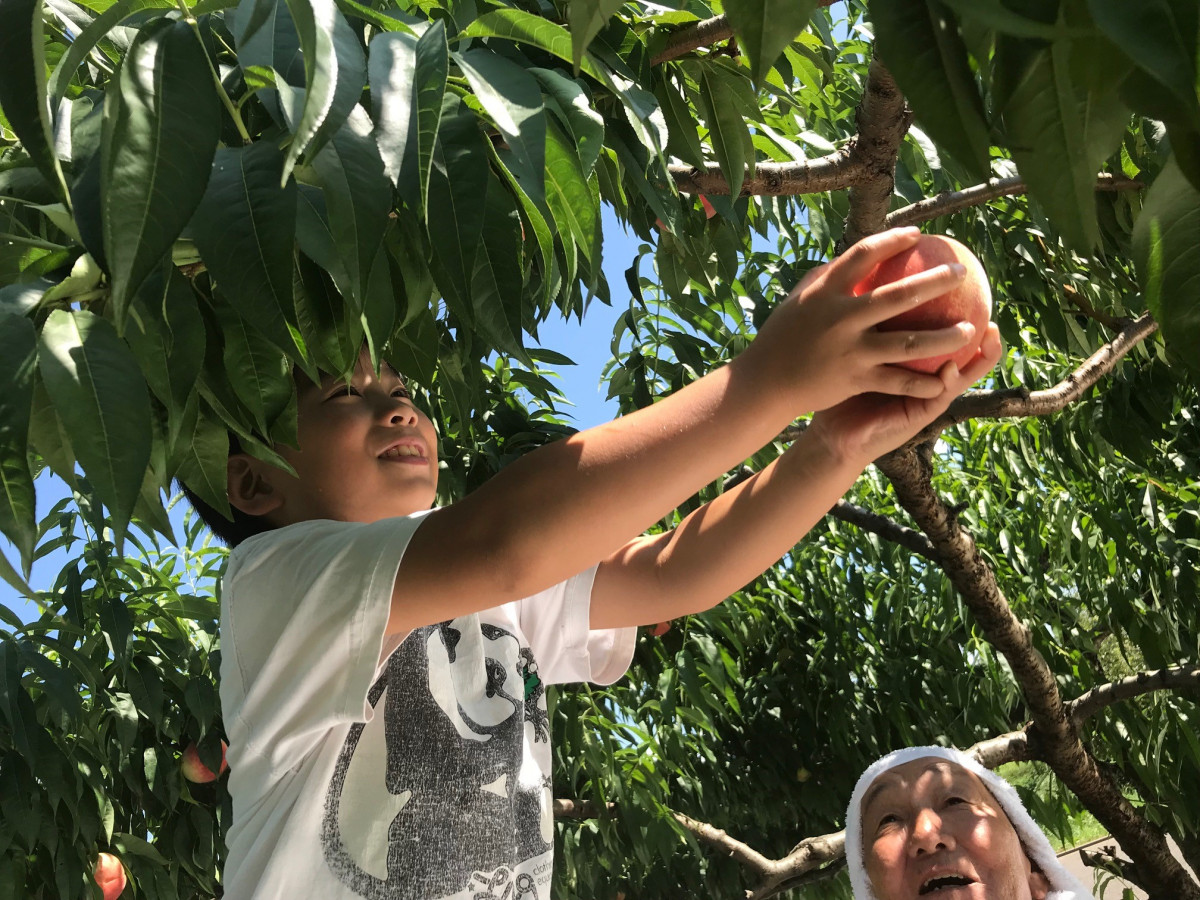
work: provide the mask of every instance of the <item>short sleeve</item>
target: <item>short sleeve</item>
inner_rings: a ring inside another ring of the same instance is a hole
[[[539,679],[549,684],[587,681],[603,685],[613,683],[625,673],[632,658],[636,640],[637,628],[590,630],[590,599],[596,571],[594,567],[547,590],[520,601],[518,614],[521,626],[537,662]]]
[[[222,590],[222,703],[232,744],[237,741],[244,752],[269,754],[271,768],[289,767],[312,747],[329,728],[351,721],[367,721],[372,713],[366,698],[379,663],[396,575],[404,552],[423,515],[353,523],[319,520],[300,523],[249,539],[232,553]]]

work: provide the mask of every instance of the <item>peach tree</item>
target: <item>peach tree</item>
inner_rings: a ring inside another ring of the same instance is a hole
[[[1200,887],[1168,850],[1168,834],[1200,871],[1197,612],[1200,306],[1200,11],[1192,0],[710,0],[0,0],[0,530],[12,544],[0,572],[41,610],[31,623],[0,607],[0,886],[17,897],[88,897],[96,853],[114,849],[131,869],[129,893],[165,898],[217,896],[228,803],[222,785],[183,785],[175,766],[189,741],[216,772],[222,731],[215,697],[215,577],[222,555],[190,527],[178,551],[164,504],[176,479],[220,509],[229,436],[267,460],[296,437],[292,370],[345,372],[363,344],[407,373],[439,423],[445,500],[460,496],[517,455],[570,431],[550,371],[564,356],[537,343],[539,324],[610,302],[624,307],[605,380],[623,410],[643,406],[732,356],[803,272],[871,232],[913,223],[967,242],[986,266],[1008,352],[996,374],[907,446],[878,461],[807,542],[723,608],[642,641],[630,678],[615,687],[557,693],[560,890],[569,896],[772,895],[818,881],[817,896],[839,892],[841,811],[856,773],[883,750],[934,739],[972,747],[990,765],[1031,761],[1042,779],[1029,795],[1047,828],[1061,832],[1086,808],[1122,847],[1096,864],[1159,898],[1200,898]],[[604,278],[605,207],[642,242],[622,284]],[[34,476],[48,468],[77,499],[37,521]],[[55,584],[37,592],[26,581],[32,560],[61,545],[71,556]],[[758,469],[805,425],[802,420],[697,501]]]

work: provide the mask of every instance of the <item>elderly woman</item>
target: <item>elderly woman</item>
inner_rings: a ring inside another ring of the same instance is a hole
[[[1092,900],[1091,893],[1063,869],[1044,834],[1030,817],[1012,786],[961,751],[937,747],[917,747],[894,752],[877,761],[862,774],[852,796],[846,818],[846,857],[856,900],[1066,900]]]

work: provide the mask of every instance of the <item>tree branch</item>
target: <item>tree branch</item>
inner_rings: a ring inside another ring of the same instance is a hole
[[[673,815],[677,822],[703,842],[719,850],[724,856],[734,859],[751,870],[755,874],[761,876],[769,875],[776,863],[731,836],[723,830],[711,825],[691,818],[676,811]]]
[[[850,188],[849,211],[838,252],[866,236],[882,229],[894,187],[896,161],[900,145],[912,122],[912,114],[894,79],[878,57],[873,56],[868,68],[868,74],[862,98],[856,112],[857,133],[850,146],[851,156],[861,167],[861,179]]]
[[[699,48],[716,44],[734,37],[734,31],[724,14],[697,22],[673,32],[662,50],[651,59],[651,65],[656,66],[684,55]],[[819,0],[818,7],[826,7],[831,5],[837,0]]]
[[[900,502],[937,548],[943,569],[993,646],[1005,656],[1031,715],[1030,737],[1035,743],[1036,756],[1044,761],[1109,831],[1151,881],[1154,892],[1189,900],[1200,898],[1200,888],[1173,856],[1163,835],[1133,808],[1111,776],[1104,772],[1082,743],[1075,723],[1062,700],[1053,672],[1034,645],[1030,631],[1013,613],[991,570],[980,554],[973,539],[932,488],[931,444],[900,448],[876,463],[892,482]]]
[[[1001,196],[1021,194],[1027,192],[1027,185],[1018,175],[994,180],[957,191],[947,191],[889,213],[884,220],[886,228],[920,224],[942,216],[980,205]],[[1097,176],[1096,189],[1110,191],[1139,189],[1145,186],[1143,182],[1103,173]]]
[[[812,160],[783,163],[756,163],[754,177],[746,179],[739,196],[790,196],[844,189],[860,179],[860,166],[852,157],[848,148]],[[668,169],[680,192],[713,195],[729,195],[730,188],[717,163],[711,163],[703,169],[681,165],[672,165]]]
[[[1101,709],[1119,701],[1162,690],[1200,690],[1200,664],[1139,673],[1119,681],[1095,687],[1067,704],[1068,714],[1077,726]]]
[[[896,543],[934,562],[940,562],[936,549],[930,541],[920,532],[902,525],[887,517],[840,499],[828,513],[836,518],[878,535],[886,540]]]
[[[1099,349],[1061,382],[1049,389],[1031,392],[1024,388],[971,392],[955,400],[945,413],[910,441],[908,446],[913,447],[933,440],[948,428],[970,419],[1041,416],[1057,412],[1078,399],[1103,377],[1111,372],[1122,358],[1157,330],[1159,324],[1147,313],[1134,320],[1125,322],[1117,336]]]

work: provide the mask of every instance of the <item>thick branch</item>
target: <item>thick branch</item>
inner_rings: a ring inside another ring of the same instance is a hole
[[[910,447],[932,441],[946,429],[969,419],[1042,416],[1060,411],[1082,397],[1084,393],[1115,368],[1116,364],[1134,348],[1157,330],[1158,324],[1147,312],[1135,320],[1127,321],[1114,339],[1100,348],[1080,366],[1055,386],[1046,390],[1031,392],[1023,388],[968,393],[954,401],[945,413],[909,442]]]
[[[920,224],[942,216],[980,205],[1001,196],[1021,194],[1027,192],[1027,185],[1018,175],[1001,179],[996,179],[958,191],[947,191],[889,213],[885,219],[885,227],[889,228]],[[1110,191],[1143,188],[1143,182],[1103,173],[1098,175],[1096,189]]]
[[[893,192],[896,161],[900,145],[911,124],[912,114],[893,78],[878,57],[873,57],[870,63],[864,92],[856,113],[858,132],[851,145],[851,156],[862,168],[862,178],[850,188],[849,211],[839,249],[850,246],[862,238],[882,229]]]
[[[1200,690],[1200,666],[1193,665],[1140,673],[1122,680],[1093,688],[1066,705],[1068,713],[1077,725],[1101,709],[1119,701],[1162,690]]]
[[[930,444],[915,448],[905,446],[877,462],[892,482],[900,502],[927,535],[940,554],[944,570],[992,644],[1006,657],[1033,719],[1031,737],[1036,742],[1036,755],[1045,762],[1122,845],[1139,869],[1151,877],[1153,890],[1184,900],[1200,900],[1200,887],[1174,858],[1162,834],[1131,806],[1114,780],[1103,771],[1081,742],[1076,726],[1060,696],[1054,674],[1034,646],[1030,630],[1015,617],[992,572],[980,554],[974,540],[936,494],[931,484]]]
[[[756,163],[753,177],[745,179],[740,196],[787,196],[843,190],[859,180],[861,168],[852,158],[847,148],[813,160],[784,163]],[[669,166],[669,170],[680,192],[712,195],[729,195],[730,188],[717,163],[711,163],[703,169],[680,165]]]

